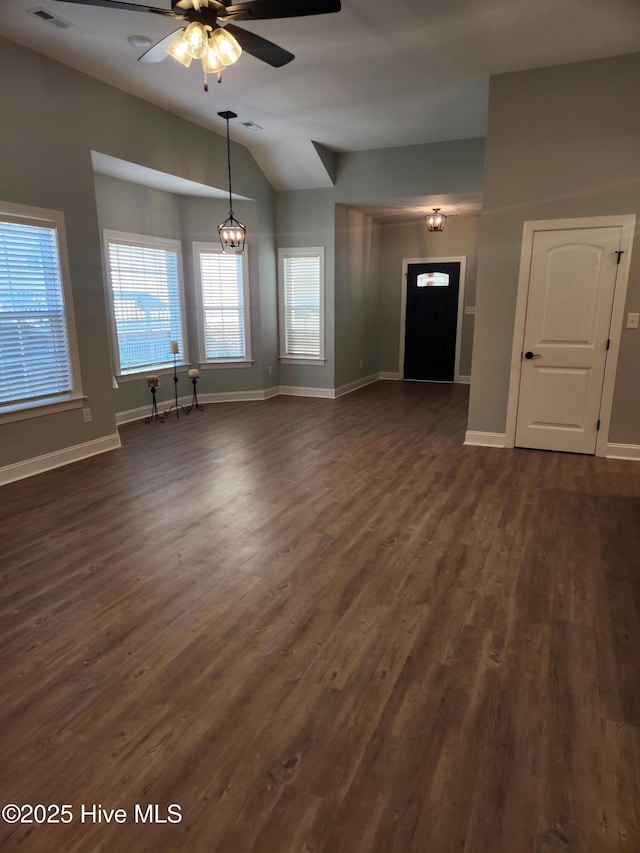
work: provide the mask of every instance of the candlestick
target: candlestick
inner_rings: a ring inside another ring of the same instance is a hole
[[[196,368],[191,368],[188,372],[189,379],[191,378],[193,386],[193,392],[191,405],[187,407],[189,412],[190,411],[195,408],[196,410],[203,411],[204,407],[198,403],[196,385],[197,387],[197,382],[200,375],[200,371]]]
[[[164,422],[164,418],[159,412],[156,399],[156,390],[160,385],[158,376],[146,376],[147,385],[150,389],[152,396],[152,407],[151,414],[145,418],[145,422],[149,423],[154,419],[163,423]]]
[[[174,365],[174,374],[173,378],[174,384],[174,392],[175,402],[163,413],[166,418],[175,407],[177,419],[179,419],[179,410],[181,407],[185,414],[189,414],[191,408],[186,408],[178,403],[178,393],[177,388],[178,382],[176,356],[178,352],[178,341],[170,341],[170,349],[173,355]]]

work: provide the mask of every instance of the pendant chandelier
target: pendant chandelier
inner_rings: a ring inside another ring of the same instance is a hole
[[[432,213],[427,215],[425,219],[427,226],[427,230],[431,232],[439,232],[443,230],[446,217],[444,214],[440,213],[440,208],[434,208]]]
[[[225,221],[218,225],[218,232],[223,252],[229,254],[241,254],[244,252],[246,236],[246,227],[234,217],[232,206],[231,170],[230,151],[229,119],[238,117],[236,113],[229,111],[218,112],[219,116],[226,120],[227,138],[227,151],[228,171],[229,193],[229,215]]]

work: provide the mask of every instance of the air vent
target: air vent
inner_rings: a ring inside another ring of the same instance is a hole
[[[240,122],[245,128],[251,131],[258,131],[263,129],[262,127],[251,121],[248,121],[244,122]]]
[[[52,14],[48,11],[42,8],[36,8],[28,10],[29,13],[52,25],[65,30],[71,26],[68,22]]]

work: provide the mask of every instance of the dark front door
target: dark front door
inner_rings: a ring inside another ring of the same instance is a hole
[[[460,266],[459,262],[444,263],[417,263],[408,265],[405,329],[405,345],[404,378],[417,380],[454,381]]]

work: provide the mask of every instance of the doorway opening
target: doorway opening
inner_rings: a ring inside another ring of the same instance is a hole
[[[403,279],[401,311],[399,365],[401,377],[406,380],[441,382],[461,382],[460,365],[466,257],[411,258],[403,260]]]

